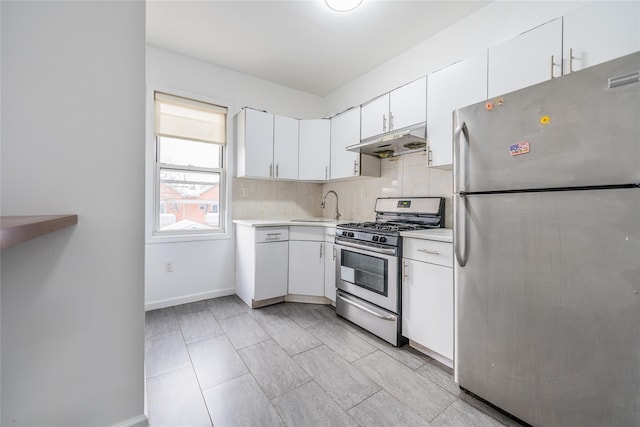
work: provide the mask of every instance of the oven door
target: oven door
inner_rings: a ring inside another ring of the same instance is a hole
[[[346,292],[399,315],[398,272],[398,259],[395,249],[385,249],[388,253],[380,253],[378,248],[369,248],[365,246],[336,240],[336,287]]]

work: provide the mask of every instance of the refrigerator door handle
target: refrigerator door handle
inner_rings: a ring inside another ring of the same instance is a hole
[[[454,196],[454,251],[456,259],[460,267],[465,267],[468,259],[468,251],[469,243],[468,245],[467,214],[467,199],[466,195],[462,194],[460,195]]]
[[[461,144],[460,140],[463,133],[468,144],[469,137],[468,134],[468,130],[465,122],[463,122],[454,130],[453,147],[454,152],[453,167],[453,176],[454,184],[453,193],[459,193],[460,191],[459,184],[460,186],[460,170],[461,166],[460,163],[462,158],[461,155]]]

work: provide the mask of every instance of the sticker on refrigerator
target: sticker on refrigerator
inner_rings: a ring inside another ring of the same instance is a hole
[[[528,141],[524,141],[526,142],[520,142],[509,146],[509,151],[511,156],[515,156],[529,153],[530,150],[530,146]]]

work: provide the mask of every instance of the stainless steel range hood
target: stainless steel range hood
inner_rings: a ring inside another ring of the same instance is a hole
[[[426,122],[396,131],[362,140],[361,143],[346,147],[348,151],[358,152],[384,158],[426,150]]]

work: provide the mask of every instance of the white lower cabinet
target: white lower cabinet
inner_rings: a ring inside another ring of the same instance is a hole
[[[402,334],[413,342],[435,353],[430,355],[449,365],[453,359],[454,343],[454,303],[452,257],[452,244],[419,239],[404,238],[402,298]]]
[[[291,226],[289,237],[289,261],[288,294],[311,296],[325,296],[325,284],[324,280],[325,274],[325,252],[324,227],[304,226]]]
[[[336,229],[328,226],[325,230],[325,234],[324,253],[325,257],[324,264],[325,269],[324,272],[324,296],[329,299],[334,303],[336,298],[336,259],[335,236]]]
[[[236,294],[248,305],[252,307],[259,306],[261,301],[279,297],[283,297],[287,294],[288,284],[288,227],[282,227],[278,228],[272,227],[257,228],[248,226],[237,225],[236,230]]]

